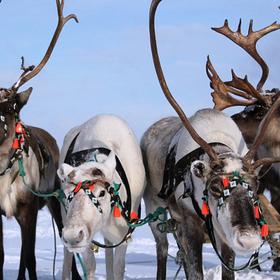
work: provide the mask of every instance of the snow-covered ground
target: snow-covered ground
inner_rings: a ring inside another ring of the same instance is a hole
[[[152,235],[148,226],[136,229],[133,240],[129,245],[126,260],[126,273],[125,279],[155,279],[156,271],[156,259],[155,244]],[[52,267],[54,252],[53,232],[51,218],[47,210],[45,209],[39,212],[37,231],[36,252],[38,279],[48,280],[52,279]],[[11,280],[16,279],[19,263],[20,243],[20,230],[15,220],[4,220],[5,257],[4,272],[4,279]],[[205,279],[210,280],[216,280],[221,279],[221,268],[218,260],[210,244],[206,244],[203,251],[205,275]],[[236,280],[269,280],[280,279],[280,273],[270,272],[271,263],[270,261],[262,265],[264,272],[250,271],[244,271],[236,274]],[[96,254],[97,262],[97,268],[96,279],[106,279],[105,271],[104,250],[100,249],[100,253]],[[61,279],[62,264],[63,258],[62,251],[63,247],[58,236],[57,236],[57,247],[56,270],[55,275],[57,279]],[[168,259],[168,275],[167,279],[173,279],[178,267],[172,258]],[[175,242],[171,237],[169,254],[175,256],[177,251]],[[237,264],[245,263],[246,259],[238,258]],[[181,271],[177,279],[184,279],[183,271]],[[262,251],[266,252],[270,249],[265,245]]]

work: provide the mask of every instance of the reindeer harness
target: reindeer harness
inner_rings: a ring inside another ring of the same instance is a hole
[[[121,179],[123,184],[118,184],[113,181],[113,186],[106,182],[104,182],[105,188],[111,196],[111,206],[114,217],[118,218],[121,216],[125,219],[127,223],[129,227],[128,231],[124,238],[118,243],[113,245],[105,245],[93,240],[92,243],[102,248],[113,248],[118,246],[129,239],[135,228],[130,226],[129,225],[137,221],[141,213],[141,209],[139,205],[138,213],[131,211],[131,193],[129,183],[126,174],[120,161],[116,155],[116,170],[119,175]],[[84,150],[73,153],[74,146],[77,138],[79,135],[78,133],[70,145],[66,156],[64,162],[74,167],[78,166],[85,162],[94,160],[95,162],[94,155],[97,154],[103,154],[107,156],[110,154],[111,150],[107,148],[103,147],[98,147]],[[94,188],[94,181],[83,181],[85,182],[80,182],[76,185],[74,190],[68,195],[67,200],[69,204],[78,192],[78,191],[83,190],[96,207],[100,214],[102,214],[102,210],[99,203],[97,199],[92,192]],[[121,185],[124,185],[126,191],[127,197],[126,201],[122,201],[119,195],[119,192]]]
[[[219,177],[224,188],[218,199],[218,208],[222,207],[233,190],[240,185],[242,187],[247,190],[247,194],[252,201],[254,208],[254,215],[257,223],[261,229],[261,235],[264,240],[268,234],[268,226],[262,214],[259,201],[250,186],[237,171],[230,174],[216,174],[207,181],[203,192],[202,203],[202,207],[200,207],[194,196],[193,190],[194,186],[190,169],[191,165],[194,160],[198,160],[201,155],[205,154],[205,151],[200,147],[186,155],[177,162],[175,158],[177,145],[174,145],[170,150],[166,158],[164,171],[162,188],[158,195],[161,199],[167,199],[175,190],[178,185],[183,182],[184,186],[184,191],[181,198],[185,198],[190,197],[194,208],[197,214],[205,223],[210,240],[215,251],[222,263],[228,270],[235,271],[239,271],[248,267],[252,261],[257,256],[258,252],[255,252],[250,258],[246,264],[238,268],[230,267],[225,263],[217,248],[212,220],[212,216],[208,204],[208,191],[209,185],[214,178],[215,177]],[[213,146],[221,143],[209,143]]]
[[[28,156],[29,150],[30,145],[36,157],[39,167],[40,172],[42,172],[44,168],[44,164],[45,164],[44,160],[48,160],[48,154],[39,140],[34,135],[30,133],[30,129],[24,126],[19,117],[19,111],[16,99],[15,97],[1,103],[0,102],[0,120],[3,124],[5,135],[4,134],[5,140],[8,136],[8,127],[5,116],[1,113],[11,113],[15,114],[15,135],[13,140],[12,147],[13,152],[10,157],[8,165],[2,173],[0,173],[0,176],[2,176],[9,172],[12,167],[17,160],[22,159],[22,151]]]

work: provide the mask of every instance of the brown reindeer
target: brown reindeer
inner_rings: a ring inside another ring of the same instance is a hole
[[[259,54],[256,47],[258,40],[269,33],[280,29],[280,24],[274,23],[258,31],[253,31],[253,21],[251,21],[249,26],[248,35],[244,36],[241,32],[241,20],[240,20],[237,31],[233,31],[229,28],[227,20],[221,28],[211,28],[215,31],[227,37],[247,52],[260,66],[262,70],[262,75],[256,87],[254,87],[248,80],[246,75],[243,79],[239,77],[232,71],[232,80],[225,82],[222,81],[215,70],[208,57],[206,68],[208,76],[211,81],[211,86],[215,91],[211,93],[215,104],[214,108],[221,110],[233,106],[245,106],[244,110],[232,116],[232,119],[236,122],[239,127],[248,146],[252,144],[254,139],[265,116],[271,107],[279,97],[280,92],[277,88],[270,91],[264,91],[263,87],[269,75],[269,68],[263,59]],[[279,110],[272,119],[270,125],[265,134],[263,143],[258,150],[257,157],[280,157],[280,138],[279,133],[280,125]],[[271,168],[263,171],[264,176],[261,178],[259,192],[263,192],[266,187],[271,192],[271,202],[280,214],[280,193],[279,184],[280,180],[279,163],[274,163]],[[279,258],[274,261],[273,270],[280,271],[280,260]],[[238,96],[238,99],[233,96]]]
[[[18,80],[9,88],[0,88],[0,196],[1,219],[0,224],[0,279],[3,279],[4,250],[3,243],[2,214],[9,218],[14,216],[19,224],[21,229],[21,236],[22,240],[20,266],[19,267],[18,279],[25,279],[25,271],[28,270],[30,279],[37,279],[36,272],[35,247],[36,223],[38,210],[46,204],[54,218],[59,230],[60,235],[63,227],[60,209],[60,203],[53,197],[47,200],[34,195],[35,192],[40,193],[50,193],[55,191],[59,186],[59,182],[56,176],[56,171],[58,167],[59,150],[55,139],[48,133],[42,129],[35,127],[24,125],[20,119],[20,112],[22,108],[27,102],[32,91],[32,87],[20,93],[18,92],[21,87],[39,73],[46,64],[50,57],[64,25],[71,19],[77,20],[76,16],[71,14],[66,17],[63,16],[64,0],[56,0],[58,16],[58,24],[50,44],[41,62],[36,66],[24,67],[24,61],[22,57],[22,68],[23,72]],[[78,279],[77,271],[75,271],[76,279]]]

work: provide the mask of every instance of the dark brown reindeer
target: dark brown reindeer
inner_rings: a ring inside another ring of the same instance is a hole
[[[278,98],[280,93],[278,89],[274,89],[270,91],[264,91],[263,87],[269,75],[269,68],[263,59],[259,54],[256,47],[258,40],[269,33],[280,29],[280,24],[274,23],[258,31],[253,31],[253,21],[251,21],[249,26],[248,35],[244,36],[241,32],[241,20],[240,20],[237,31],[233,31],[229,28],[227,20],[221,28],[211,28],[215,31],[225,36],[242,48],[259,64],[262,70],[262,75],[256,87],[254,87],[248,80],[246,75],[243,79],[239,77],[232,71],[232,80],[225,82],[222,81],[215,70],[208,57],[206,69],[208,76],[211,81],[211,86],[214,90],[212,94],[216,109],[223,110],[232,106],[245,106],[244,110],[232,116],[233,119],[239,127],[248,146],[252,144],[254,139],[265,116],[273,104]],[[280,125],[280,114],[279,109],[271,121],[271,124],[265,134],[263,143],[258,150],[257,157],[273,156],[280,157],[280,137],[279,133]],[[271,203],[280,214],[280,190],[279,185],[280,179],[279,164],[274,163],[270,169],[264,171],[264,175],[260,181],[260,194],[266,187],[271,193]],[[280,271],[280,260],[279,258],[274,261],[273,270]]]
[[[3,235],[2,214],[9,218],[15,217],[21,228],[21,236],[22,240],[20,266],[19,267],[18,279],[26,279],[25,274],[27,268],[29,275],[29,279],[37,279],[36,272],[35,246],[36,224],[38,209],[39,211],[46,203],[59,229],[60,235],[63,226],[60,209],[60,203],[53,197],[47,200],[34,195],[32,192],[47,193],[54,192],[59,186],[56,172],[58,165],[59,150],[55,139],[48,133],[42,129],[35,127],[24,125],[20,119],[20,111],[27,102],[32,91],[32,87],[20,93],[18,92],[20,88],[39,73],[46,64],[50,57],[63,27],[69,20],[73,19],[77,22],[76,16],[71,14],[66,17],[63,16],[64,0],[56,0],[57,11],[58,15],[58,24],[52,39],[46,53],[38,66],[24,67],[24,61],[22,57],[22,68],[23,72],[17,81],[9,88],[0,88],[0,196],[1,219],[0,224],[0,279],[3,279],[4,250],[3,245]]]

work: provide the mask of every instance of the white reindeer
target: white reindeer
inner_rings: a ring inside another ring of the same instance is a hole
[[[145,186],[145,173],[140,148],[134,134],[125,122],[116,116],[108,115],[100,115],[91,119],[80,126],[73,128],[65,137],[60,160],[61,165],[58,172],[66,196],[68,200],[67,213],[64,217],[64,226],[62,236],[65,247],[65,258],[63,272],[63,279],[69,279],[72,256],[72,252],[81,253],[86,267],[88,279],[93,279],[96,264],[94,255],[91,249],[94,236],[99,232],[104,236],[107,245],[122,243],[115,248],[115,257],[113,262],[113,249],[106,249],[106,261],[107,279],[123,279],[125,266],[125,255],[127,247],[126,237],[130,236],[130,230],[127,223],[130,219],[136,218]],[[118,208],[114,202],[112,189],[120,186],[119,195],[120,201],[127,207],[122,212],[122,207]],[[126,189],[125,175],[129,181],[130,190]],[[120,174],[119,170],[121,164],[126,175]],[[81,182],[85,183],[81,188]]]
[[[152,212],[158,207],[168,207],[171,215],[177,222],[176,235],[182,255],[182,261],[187,279],[203,279],[202,262],[202,245],[204,241],[205,224],[212,243],[223,264],[222,273],[222,279],[234,279],[234,264],[235,254],[247,254],[256,250],[261,246],[263,238],[267,236],[267,226],[259,210],[259,204],[257,196],[259,167],[279,160],[279,158],[267,158],[253,162],[254,156],[263,139],[267,127],[272,116],[278,111],[280,99],[272,106],[254,143],[249,152],[239,129],[232,119],[223,113],[212,109],[200,110],[189,120],[175,100],[169,90],[162,71],[157,50],[154,26],[154,20],[156,9],[161,0],[152,0],[150,12],[150,31],[151,45],[155,67],[163,92],[181,119],[172,117],[163,119],[152,125],[146,132],[141,141],[141,146],[147,173],[147,185],[144,196],[147,212]],[[157,245],[157,279],[165,279],[168,244],[166,233],[158,232],[157,223],[150,223]]]

